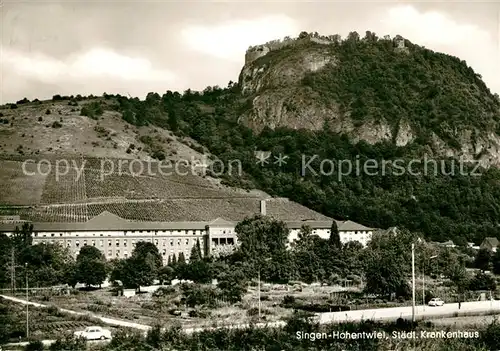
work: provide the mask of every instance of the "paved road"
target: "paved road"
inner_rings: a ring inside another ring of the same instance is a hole
[[[323,324],[335,322],[370,320],[394,320],[400,318],[411,320],[412,316],[412,308],[411,307],[401,307],[361,310],[341,312],[322,313],[317,315],[319,323]],[[459,310],[458,303],[446,304],[442,306],[434,307],[420,305],[416,307],[416,320],[420,319],[442,317],[451,317],[456,314],[461,315],[469,315],[490,312],[500,312],[500,300],[495,300],[491,301],[486,301],[466,302],[462,303]]]

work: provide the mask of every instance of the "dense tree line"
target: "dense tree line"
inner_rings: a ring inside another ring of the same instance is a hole
[[[319,173],[322,160],[350,160],[354,166],[358,161],[362,165],[370,159],[378,160],[379,166],[383,160],[401,160],[406,166],[412,159],[421,157],[423,148],[416,143],[403,147],[396,147],[391,141],[370,145],[364,142],[353,143],[347,137],[336,134],[329,130],[317,131],[279,129],[275,130],[265,129],[258,134],[238,123],[234,117],[238,114],[237,85],[230,88],[212,90],[208,95],[189,93],[181,94],[168,92],[160,98],[151,98],[144,101],[117,97],[125,118],[135,116],[129,122],[139,125],[150,122],[170,129],[168,111],[175,111],[177,134],[193,137],[224,163],[237,159],[241,161],[245,174],[241,177],[228,174],[221,176],[226,184],[248,188],[259,188],[273,195],[287,197],[320,212],[338,219],[350,219],[370,226],[382,228],[397,226],[420,232],[432,240],[441,241],[452,239],[458,244],[464,245],[466,241],[480,242],[486,236],[500,236],[500,228],[497,224],[500,213],[500,189],[497,184],[500,177],[498,169],[481,170],[481,176],[459,174],[455,159],[440,160],[436,163],[414,165],[414,171],[422,175],[399,174],[390,165],[384,175],[380,170],[373,175],[364,173],[346,175],[336,166],[332,173],[325,175],[315,174],[306,169],[306,174],[302,173],[304,166],[303,155],[308,158],[318,155],[310,164],[311,169]],[[270,165],[263,167],[256,165],[253,151],[257,150],[269,150],[274,154],[284,153],[289,156],[285,166]],[[450,174],[451,167],[455,167],[455,174]],[[473,168],[465,168],[470,173]],[[211,109],[201,108],[208,105]]]

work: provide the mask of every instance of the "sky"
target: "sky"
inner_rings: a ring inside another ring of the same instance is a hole
[[[321,1],[312,2],[258,1],[251,2],[181,1],[132,2],[128,1],[36,1],[0,0],[1,21],[0,84],[0,104],[17,101],[25,97],[29,99],[47,99],[56,94],[65,95],[115,93],[143,98],[148,92],[183,91],[187,89],[202,90],[208,86],[226,86],[230,80],[236,81],[244,62],[244,55],[247,47],[287,36],[295,37],[302,31],[317,32],[323,35],[340,34],[344,37],[351,31],[358,31],[362,37],[367,29],[380,36],[400,34],[414,43],[464,59],[484,80],[493,92],[500,93],[500,1],[480,2],[441,2]]]

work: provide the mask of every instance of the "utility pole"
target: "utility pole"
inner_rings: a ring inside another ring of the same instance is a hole
[[[414,324],[415,320],[415,246],[413,243],[411,247],[412,253],[412,321]]]
[[[28,276],[28,263],[25,264],[26,270],[25,268],[26,280],[26,302],[27,300],[26,307],[26,337],[28,340],[29,336],[29,302],[28,304],[29,299],[29,295]]]
[[[259,321],[261,317],[261,281],[260,272],[260,268],[259,266],[258,275],[258,309]]]
[[[10,266],[11,284],[11,292],[14,296],[16,288],[16,284],[15,259],[15,249],[16,248],[12,247],[11,252],[11,262]]]

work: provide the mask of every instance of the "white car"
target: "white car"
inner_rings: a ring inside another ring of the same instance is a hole
[[[444,301],[442,299],[438,298],[433,298],[429,301],[428,305],[431,306],[442,306],[444,305]]]
[[[77,337],[82,337],[86,339],[87,340],[99,340],[111,339],[111,331],[107,329],[97,326],[89,326],[91,327],[87,327],[84,331],[78,331],[74,332],[74,336]]]

